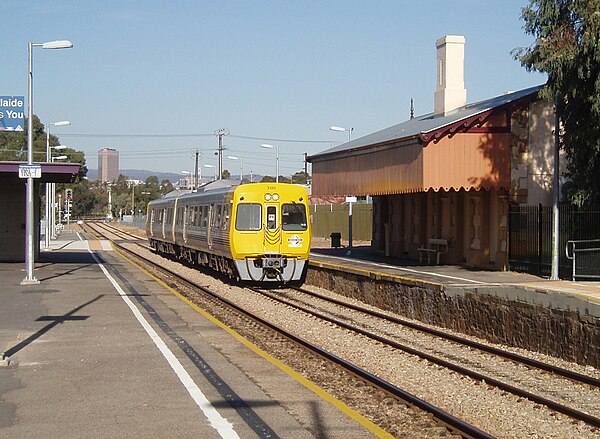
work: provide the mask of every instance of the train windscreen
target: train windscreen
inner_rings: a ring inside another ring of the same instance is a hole
[[[260,204],[250,203],[245,203],[237,205],[236,220],[236,230],[245,231],[251,231],[260,230],[262,226],[261,218],[262,214],[262,207]]]
[[[303,231],[307,230],[307,218],[306,213],[305,206],[301,204],[283,204],[282,209],[282,227],[284,231]]]

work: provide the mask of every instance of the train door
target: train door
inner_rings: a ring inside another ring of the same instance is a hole
[[[265,214],[265,232],[264,251],[267,253],[275,253],[279,254],[281,251],[281,233],[279,217],[279,205],[266,205]]]
[[[187,239],[188,219],[188,208],[191,206],[186,205],[183,210],[182,223],[182,235],[184,243],[187,243],[188,239]]]
[[[211,203],[208,207],[207,236],[207,242],[209,249],[212,249],[212,226],[214,213],[215,205]]]
[[[154,231],[155,213],[155,209],[149,209],[149,228],[148,226],[149,233],[151,237],[154,237]]]

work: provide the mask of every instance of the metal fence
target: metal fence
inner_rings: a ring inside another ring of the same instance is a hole
[[[545,277],[549,277],[551,273],[552,253],[552,206],[511,206],[509,212],[509,270],[524,272]],[[578,208],[572,205],[559,205],[559,277],[563,279],[572,279],[573,271],[573,263],[567,256],[566,250],[568,241],[591,240],[600,238],[600,206],[592,206],[585,208]],[[599,274],[600,264],[588,270],[591,275]],[[596,255],[587,254],[586,260]]]
[[[600,239],[594,239],[592,240],[571,240],[567,242],[566,253],[567,258],[571,260],[572,264],[572,280],[583,279],[600,279]]]
[[[124,225],[141,229],[145,229],[145,226],[146,216],[138,216],[124,215],[122,219],[118,222],[120,222]]]
[[[329,238],[331,233],[337,232],[341,233],[341,238],[347,241],[349,228],[349,204],[316,205],[310,205],[310,214],[312,230],[313,235],[317,237]],[[372,204],[368,203],[354,203],[352,206],[352,232],[353,240],[359,241],[371,241],[372,237]]]

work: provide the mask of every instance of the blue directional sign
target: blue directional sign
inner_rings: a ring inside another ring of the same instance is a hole
[[[0,96],[0,131],[23,131],[24,127],[24,96]]]

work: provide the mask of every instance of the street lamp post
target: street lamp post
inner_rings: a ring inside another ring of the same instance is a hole
[[[226,157],[230,160],[239,160],[240,162],[240,184],[243,180],[243,159],[242,157],[232,156],[228,156]]]
[[[339,132],[343,132],[347,131],[349,135],[349,140],[347,141],[351,141],[352,139],[352,133],[354,128],[345,128],[337,126],[331,126],[329,130]]]
[[[261,144],[260,147],[268,149],[272,149],[275,148],[276,150],[276,181],[278,184],[279,170],[279,146],[276,146],[268,144]]]
[[[48,250],[50,249],[50,232],[51,227],[49,218],[50,212],[50,206],[51,202],[49,192],[52,188],[53,183],[46,183],[45,221],[45,249]],[[66,147],[60,144],[59,147],[50,147],[50,126],[65,126],[70,125],[70,121],[60,121],[58,122],[51,122],[46,125],[46,162],[51,162],[51,149],[63,149]]]
[[[27,179],[26,194],[26,229],[25,233],[26,247],[25,251],[26,273],[26,277],[22,280],[21,285],[40,284],[34,275],[34,204],[34,188],[33,179],[30,175]],[[27,144],[27,165],[33,164],[33,131],[32,127],[33,123],[33,58],[32,60],[33,47],[41,47],[45,49],[60,49],[73,47],[73,44],[67,40],[59,40],[42,43],[28,43],[28,121]]]
[[[133,180],[132,181],[132,206],[131,210],[132,214],[132,222],[135,215],[135,184]]]
[[[55,195],[56,185],[53,181],[50,185],[50,195],[48,195],[48,189],[47,191],[46,198],[50,197],[50,203],[51,209],[49,229],[45,230],[48,237],[48,230],[50,233],[50,239],[56,239],[55,228],[55,202],[56,204]],[[62,145],[57,145],[59,146],[50,147],[50,161],[52,164],[55,160],[62,160],[67,159],[66,155],[57,156],[52,158],[51,149],[60,150],[67,148],[66,146]],[[48,211],[45,216],[48,218]],[[48,241],[45,246],[48,247]]]

